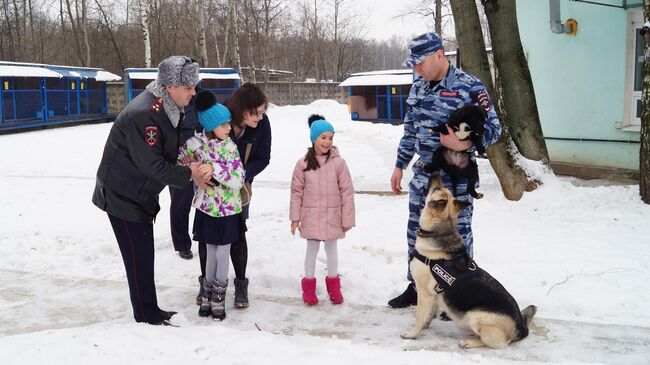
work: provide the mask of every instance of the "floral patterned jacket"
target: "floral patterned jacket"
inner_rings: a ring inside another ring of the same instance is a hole
[[[224,140],[208,138],[203,132],[196,132],[179,150],[179,162],[186,156],[191,156],[198,161],[212,164],[214,170],[213,177],[219,184],[215,187],[205,189],[197,188],[194,195],[192,206],[213,217],[224,217],[240,213],[242,209],[240,189],[243,185],[245,174],[236,144],[229,138]]]

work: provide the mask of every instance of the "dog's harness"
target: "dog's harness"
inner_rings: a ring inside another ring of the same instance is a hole
[[[479,274],[477,271],[478,267],[475,263],[464,250],[453,256],[452,259],[439,259],[433,260],[428,258],[421,254],[415,249],[412,256],[417,259],[429,267],[432,274],[437,283],[434,289],[439,294],[456,284]],[[423,237],[431,237],[437,234],[419,229],[417,235]]]

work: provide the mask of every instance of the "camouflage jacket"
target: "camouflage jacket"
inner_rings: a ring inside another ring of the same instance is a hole
[[[431,160],[434,151],[441,146],[438,132],[432,132],[429,128],[446,123],[453,112],[465,105],[470,104],[479,105],[487,111],[487,117],[483,139],[483,143],[486,148],[499,139],[501,132],[501,126],[493,106],[482,82],[475,77],[466,73],[451,64],[444,79],[436,84],[424,80],[419,75],[413,82],[407,101],[407,110],[404,120],[404,134],[400,141],[397,153],[396,166],[402,169],[406,168],[413,158],[414,154],[418,154],[422,163],[428,164]]]

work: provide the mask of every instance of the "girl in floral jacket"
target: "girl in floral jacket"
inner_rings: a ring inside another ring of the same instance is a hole
[[[340,157],[337,147],[333,146],[334,127],[320,115],[309,116],[310,136],[312,144],[306,155],[297,162],[294,170],[291,184],[290,215],[292,235],[298,229],[302,238],[307,239],[307,248],[305,258],[305,275],[302,280],[303,300],[307,305],[315,305],[319,302],[316,293],[315,263],[319,249],[320,241],[324,241],[324,245],[327,256],[327,267],[328,275],[325,280],[330,299],[333,304],[339,304],[343,302],[338,271],[337,240],[344,237],[346,232],[355,226],[354,191],[350,174],[345,161]]]
[[[207,244],[207,257],[204,295],[199,310],[199,316],[209,316],[222,321],[225,317],[225,295],[228,283],[229,257],[231,244],[238,242],[242,221],[240,215],[242,208],[240,190],[244,182],[244,172],[236,144],[229,138],[231,115],[226,107],[216,102],[214,94],[206,90],[198,93],[195,102],[200,123],[205,130],[194,134],[179,151],[179,161],[183,161],[188,157],[192,160],[212,164],[214,171],[211,186],[198,187],[195,193],[192,206],[196,208],[193,230],[194,240]]]

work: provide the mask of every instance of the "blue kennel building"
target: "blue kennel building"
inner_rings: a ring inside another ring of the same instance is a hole
[[[120,80],[119,76],[98,68],[75,67],[41,64],[9,62],[0,61],[0,132],[21,129],[69,123],[77,123],[110,119],[114,117],[108,114],[108,101],[107,82]]]
[[[223,103],[229,96],[233,94],[240,84],[240,76],[238,70],[231,68],[199,68],[199,76],[200,82],[198,86],[204,89],[211,90],[216,96],[218,102]],[[127,103],[143,91],[144,91],[147,85],[157,77],[158,68],[128,68],[124,70],[125,94]]]
[[[338,85],[348,89],[348,107],[352,120],[367,121],[398,124],[403,122],[406,106],[406,102],[413,79],[413,72],[410,68],[402,70],[391,70],[368,72],[355,73]]]

